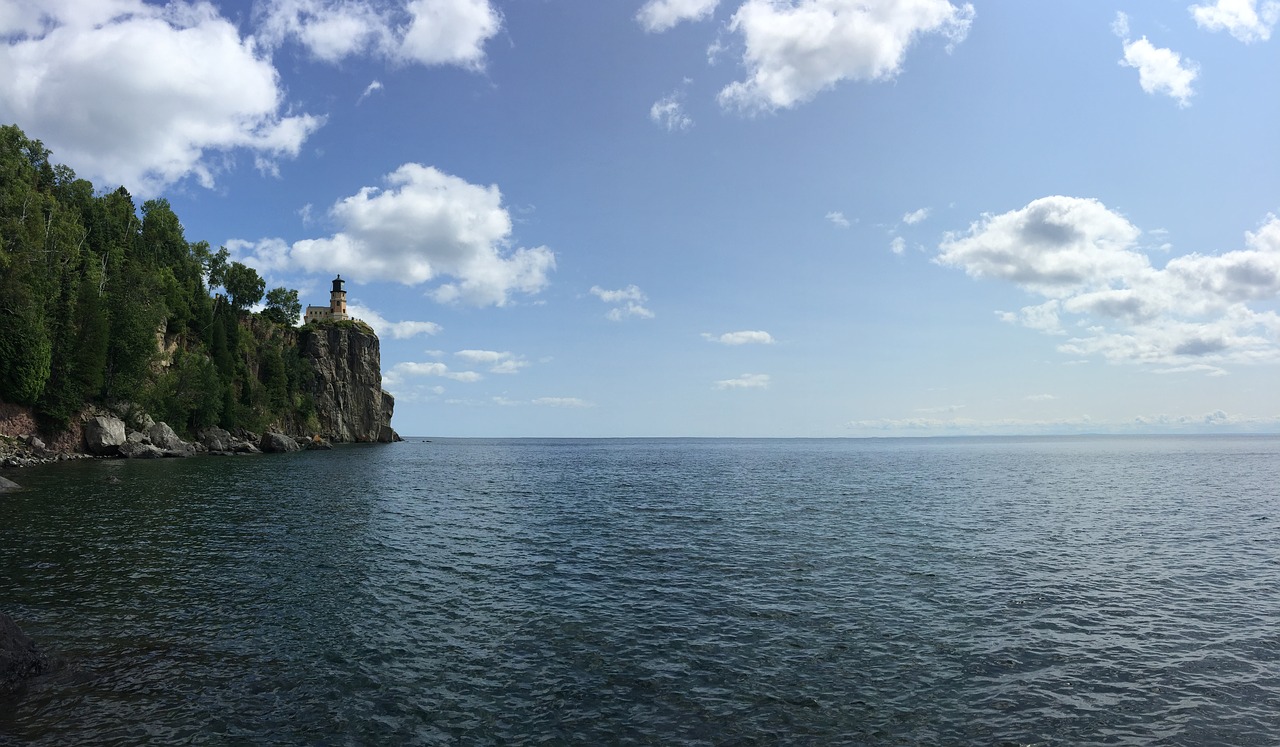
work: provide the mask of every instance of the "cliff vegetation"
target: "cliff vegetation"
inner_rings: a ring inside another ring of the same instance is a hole
[[[20,406],[31,413],[41,432],[56,436],[92,409],[140,409],[181,433],[193,434],[206,427],[255,431],[276,429],[297,434],[321,433],[339,440],[376,440],[381,424],[342,429],[355,415],[331,410],[357,402],[376,408],[358,417],[390,423],[390,397],[381,391],[377,336],[364,324],[295,329],[301,305],[296,291],[285,288],[267,289],[255,270],[230,259],[226,249],[188,241],[178,217],[165,199],[148,200],[138,208],[126,188],[100,192],[68,167],[51,162],[49,150],[13,125],[0,127],[0,406]],[[357,347],[356,358],[317,366],[315,354],[347,353]],[[249,310],[265,298],[265,308],[253,314]],[[333,375],[349,376],[341,382],[324,378]],[[309,341],[323,335],[324,347]]]

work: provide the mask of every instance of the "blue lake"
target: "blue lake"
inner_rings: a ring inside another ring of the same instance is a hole
[[[421,440],[289,455],[138,462],[91,461],[6,473],[27,489],[0,497],[0,606],[62,663],[15,700],[0,701],[0,742],[43,744],[709,744],[1044,744],[1275,745],[1280,734],[1280,436],[848,440]]]

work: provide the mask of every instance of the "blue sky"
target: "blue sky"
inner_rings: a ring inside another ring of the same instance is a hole
[[[333,274],[342,272],[354,311],[380,331],[385,385],[398,397],[394,424],[402,434],[452,436],[832,436],[1280,430],[1280,124],[1278,3],[1241,0],[1117,3],[908,0],[285,0],[157,5],[131,0],[10,0],[0,7],[0,119],[17,124],[102,190],[124,183],[138,200],[164,195],[183,220],[188,239],[226,246],[268,280],[324,304]]]

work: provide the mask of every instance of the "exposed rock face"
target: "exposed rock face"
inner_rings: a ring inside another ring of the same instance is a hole
[[[323,436],[334,442],[389,442],[399,439],[391,427],[394,402],[392,396],[381,388],[380,350],[378,337],[365,327],[354,323],[323,323],[305,326],[299,333],[298,344],[300,351],[313,365],[317,375],[310,389]]]
[[[113,455],[118,453],[119,447],[126,442],[125,424],[118,418],[106,416],[98,416],[86,421],[84,429],[85,446],[88,452],[97,455]]]
[[[9,695],[17,691],[24,680],[39,674],[49,666],[48,661],[31,640],[8,615],[0,612],[0,696]]]

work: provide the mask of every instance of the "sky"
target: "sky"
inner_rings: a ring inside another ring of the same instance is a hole
[[[1280,2],[1240,0],[1085,2],[902,0],[287,0],[149,3],[138,0],[4,0],[0,5],[0,120],[20,127],[103,192],[124,184],[138,200],[168,198],[191,241],[206,240],[312,304],[326,304],[331,279],[341,273],[352,312],[380,333],[384,387],[397,397],[393,424],[402,435],[512,437],[743,436],[838,437],[1000,434],[1280,432],[1280,37]]]

